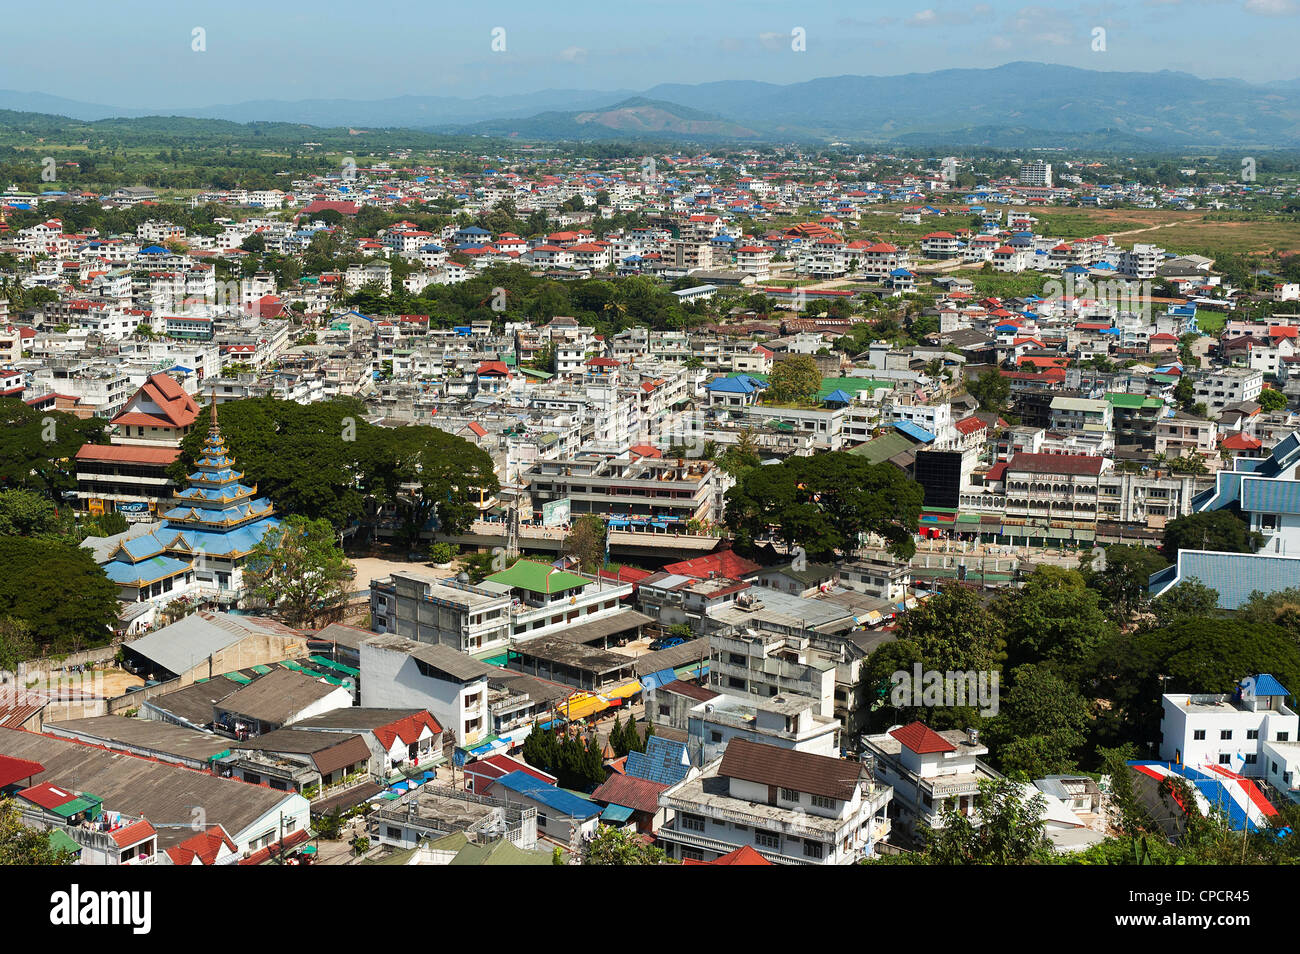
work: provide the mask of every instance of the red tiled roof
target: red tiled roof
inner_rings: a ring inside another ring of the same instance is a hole
[[[729,549],[712,554],[666,565],[662,568],[665,572],[707,580],[710,572],[729,579],[739,580],[761,569],[760,565],[740,556]]]
[[[619,805],[652,815],[657,811],[659,795],[670,786],[623,774],[613,774],[592,792],[590,798],[601,803]]]
[[[178,458],[180,453],[179,448],[124,445],[107,445],[85,444],[77,452],[74,459],[81,461],[124,462],[148,464],[170,464]]]
[[[890,733],[892,737],[896,739],[903,745],[917,754],[931,754],[951,752],[956,751],[956,747],[934,731],[921,722],[917,721],[895,730]]]
[[[434,735],[441,733],[442,728],[429,712],[422,710],[391,723],[374,729],[374,734],[386,750],[391,749],[395,740],[399,738],[408,745],[417,741],[423,727],[427,726]]]
[[[1053,475],[1095,476],[1100,474],[1104,463],[1104,458],[1098,456],[1031,453],[1016,453],[1006,468],[1011,471]]]
[[[969,435],[981,430],[987,429],[985,423],[976,417],[972,416],[958,421],[955,425],[956,429],[964,435]]]
[[[190,865],[196,856],[203,865],[214,865],[219,854],[221,845],[225,844],[232,853],[236,851],[236,846],[220,825],[214,825],[205,832],[197,833],[165,851],[176,865]]]
[[[154,836],[158,833],[147,820],[141,820],[114,830],[109,833],[119,848],[126,848],[138,844]]]
[[[40,784],[24,789],[15,794],[19,797],[43,808],[54,809],[74,799],[76,795],[53,785],[49,783],[40,783]]]
[[[717,866],[728,865],[773,865],[755,849],[748,845],[744,845],[737,849],[709,862],[699,861],[691,859],[683,859],[681,863],[685,865],[713,865]]]
[[[1236,432],[1224,438],[1220,443],[1221,449],[1248,451],[1259,450],[1262,446],[1262,442],[1242,432]]]

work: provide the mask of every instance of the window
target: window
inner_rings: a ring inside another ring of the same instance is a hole
[[[818,795],[811,795],[812,806],[827,809],[834,809],[836,804],[834,799]]]
[[[758,847],[778,850],[780,846],[780,834],[759,829],[755,829],[755,841]]]
[[[1225,753],[1219,755],[1219,765],[1226,765],[1230,764],[1231,757],[1230,754]]]
[[[1194,730],[1193,738],[1198,741],[1205,740],[1206,736],[1206,730]]]
[[[701,832],[705,831],[705,819],[701,816],[683,813],[681,816],[681,825],[683,830]]]
[[[686,847],[681,847],[681,858],[685,860],[704,861],[704,855],[702,851],[697,849]]]
[[[710,736],[710,741],[715,744],[722,742],[722,736],[720,732],[716,731],[711,731]]]
[[[386,837],[392,840],[401,840],[401,830],[391,826],[386,826]]]
[[[1257,760],[1257,755],[1253,753],[1245,754],[1244,758],[1245,764],[1250,765],[1256,764]]]
[[[800,797],[797,791],[786,788],[780,788],[780,798],[785,801],[798,802]]]
[[[1221,730],[1220,736],[1221,740],[1232,740],[1232,730]]]
[[[1276,735],[1276,741],[1284,742],[1289,740],[1289,731],[1279,731]]]
[[[1245,731],[1247,740],[1258,740],[1259,736],[1259,729],[1249,729]]]
[[[803,845],[803,852],[805,857],[820,859],[824,856],[824,846],[822,843],[810,840],[804,840]]]

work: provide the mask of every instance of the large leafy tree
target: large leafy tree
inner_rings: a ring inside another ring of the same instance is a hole
[[[1267,594],[1261,591],[1253,591],[1245,602],[1239,607],[1236,615],[1238,619],[1251,622],[1275,624],[1290,632],[1295,638],[1300,639],[1300,587],[1292,587]]]
[[[1009,659],[1013,665],[1044,660],[1072,663],[1086,656],[1110,634],[1114,627],[1113,621],[1102,607],[1100,594],[1087,588],[1084,577],[1077,571],[1042,565],[1032,573],[1021,590],[1012,592],[998,602],[998,610],[1005,621]]]
[[[350,397],[304,405],[265,397],[222,404],[219,409],[221,428],[239,470],[283,513],[327,520],[339,530],[364,516],[367,500],[390,507],[402,516],[412,540],[431,523],[448,535],[462,531],[474,516],[480,495],[495,493],[499,486],[488,454],[471,443],[425,424],[384,429],[366,422],[364,404]],[[197,428],[183,441],[181,458],[171,469],[172,478],[182,482],[201,452],[207,428]]]
[[[1143,607],[1147,598],[1150,576],[1168,565],[1157,550],[1141,546],[1116,544],[1105,548],[1105,568],[1090,573],[1087,578],[1089,587],[1096,589],[1115,613],[1120,623],[1127,623],[1134,613]]]
[[[564,551],[578,558],[584,571],[594,573],[601,569],[604,563],[606,526],[598,515],[588,514],[579,517],[572,525],[571,530],[564,540]]]
[[[1085,731],[1089,721],[1089,704],[1069,683],[1043,666],[1025,665],[1012,670],[1009,690],[1000,701],[1001,711],[988,727],[986,737],[1003,772],[1026,780],[1077,770],[1077,758],[1086,740]]]
[[[26,488],[58,500],[62,493],[76,489],[75,454],[84,443],[102,443],[106,421],[96,418],[81,419],[71,414],[54,411],[37,411],[18,399],[2,399],[0,403],[0,489]]]
[[[0,799],[0,866],[62,866],[75,864],[75,858],[71,853],[51,847],[48,831],[23,825],[18,809],[10,799]]]
[[[967,815],[952,807],[945,808],[942,827],[922,832],[928,842],[925,854],[928,863],[943,865],[1009,865],[1048,860],[1052,854],[1052,848],[1046,837],[1044,816],[1045,800],[1041,794],[1028,796],[1022,784],[1008,779],[981,780],[975,802],[975,813]]]
[[[772,534],[789,544],[803,546],[810,555],[824,558],[856,547],[861,533],[876,533],[895,555],[907,560],[916,552],[914,539],[923,499],[923,489],[891,464],[873,464],[851,453],[835,452],[806,457],[791,457],[779,464],[752,468],[742,473],[738,483],[727,492],[727,523],[743,546]]]
[[[582,865],[614,865],[633,866],[671,864],[664,851],[650,844],[635,831],[601,825],[596,835],[583,844]]]
[[[926,668],[941,671],[993,671],[1000,666],[1004,658],[1006,630],[1002,616],[984,604],[977,592],[964,586],[952,585],[908,611],[900,619],[896,631],[899,638],[915,645]]]
[[[55,506],[51,500],[36,492],[24,489],[0,490],[0,535],[13,535],[32,536],[53,533],[59,531],[59,523]]]
[[[68,651],[105,643],[118,616],[117,587],[109,580],[88,551],[63,541],[13,536],[0,537],[0,615],[26,624],[31,638],[41,650]]]
[[[321,617],[330,615],[345,603],[354,571],[339,547],[333,527],[324,519],[312,520],[296,515],[288,517],[277,527],[269,531],[255,547],[244,568],[245,585],[249,595],[271,607],[293,627],[313,626]]]
[[[1219,593],[1196,578],[1190,578],[1168,589],[1151,602],[1151,608],[1155,614],[1158,626],[1168,626],[1185,619],[1209,618],[1216,615],[1219,597]]]
[[[792,354],[781,357],[774,362],[769,379],[768,396],[777,401],[811,401],[817,394],[822,384],[822,376],[814,358],[808,355]]]
[[[1229,510],[1216,510],[1194,513],[1176,518],[1167,525],[1163,541],[1163,556],[1172,563],[1181,549],[1219,551],[1235,553],[1254,553],[1262,543],[1262,535],[1250,530],[1246,522]]]
[[[968,392],[978,401],[981,412],[1000,412],[1005,409],[1010,396],[1010,381],[994,369],[989,369],[967,385]]]

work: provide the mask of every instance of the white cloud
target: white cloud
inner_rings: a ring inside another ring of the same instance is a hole
[[[585,62],[588,51],[584,48],[575,46],[571,46],[563,50],[559,53],[559,58],[564,61],[572,63],[581,63]]]
[[[1244,10],[1249,13],[1264,16],[1285,16],[1295,14],[1298,8],[1295,0],[1247,0],[1244,4]]]

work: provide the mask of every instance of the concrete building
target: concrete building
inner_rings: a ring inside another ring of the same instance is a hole
[[[658,840],[670,857],[682,860],[710,861],[746,845],[777,864],[826,865],[852,864],[875,854],[875,846],[889,831],[888,807],[893,790],[874,781],[861,763],[822,756],[736,738],[730,741],[723,756],[706,765],[699,775],[674,784],[660,796],[660,805],[674,813],[672,820],[659,829]]]

